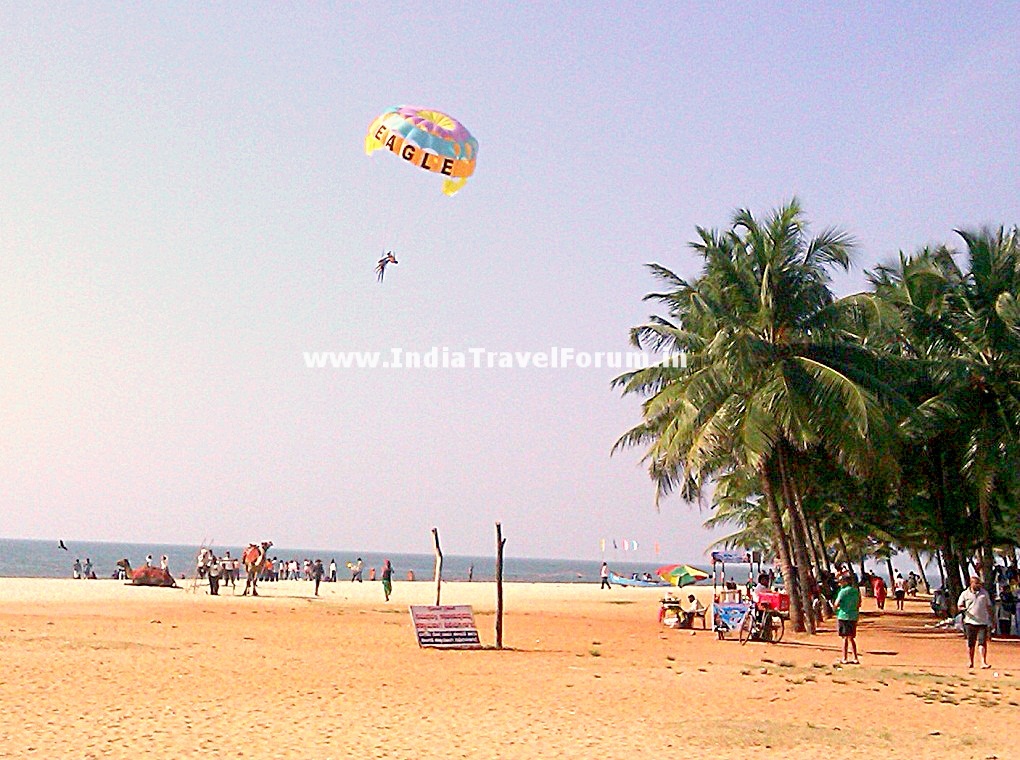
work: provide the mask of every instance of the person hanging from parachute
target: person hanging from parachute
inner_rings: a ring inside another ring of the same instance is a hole
[[[422,170],[444,177],[442,192],[451,197],[460,190],[474,171],[478,152],[478,142],[458,120],[438,110],[405,105],[388,108],[371,123],[365,138],[365,153],[370,156],[377,150],[383,150]],[[386,266],[398,263],[392,251],[386,251],[384,257],[377,262],[376,270],[378,282],[383,282]]]
[[[386,267],[390,264],[399,264],[392,251],[386,251],[384,257],[379,260],[375,268],[378,282],[383,282]]]

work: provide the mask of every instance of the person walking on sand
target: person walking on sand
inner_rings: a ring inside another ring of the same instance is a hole
[[[226,551],[222,560],[221,565],[223,572],[223,576],[222,578],[224,586],[229,585],[232,587],[236,587],[235,567],[235,560],[231,556],[230,551]]]
[[[904,602],[907,592],[908,583],[903,577],[901,573],[897,572],[895,577],[894,586],[894,596],[897,610],[904,610]]]
[[[86,559],[82,567],[82,575],[84,579],[88,579],[92,578],[93,574],[93,566],[90,558],[86,558]]]
[[[835,600],[838,634],[843,640],[843,654],[841,664],[860,664],[856,645],[856,633],[861,601],[860,589],[852,583],[852,576],[848,573],[842,573],[839,577],[840,589]],[[852,649],[853,659],[849,659],[849,654]]]
[[[220,562],[215,556],[211,556],[207,571],[207,575],[209,583],[210,595],[219,595],[219,584],[222,571],[222,567]]]
[[[321,559],[316,559],[311,570],[312,577],[314,580],[314,595],[319,596],[319,587],[324,575],[324,567]]]
[[[73,564],[72,571],[72,575],[74,579],[82,579],[82,566],[79,558],[76,558]]]
[[[382,585],[385,597],[385,601],[389,601],[392,591],[392,581],[393,569],[390,560],[386,559],[382,568],[381,577]]]
[[[329,582],[337,582],[337,566],[335,558],[331,558],[329,569]]]
[[[612,589],[609,579],[609,570],[607,562],[603,561],[601,566],[600,575],[601,581],[600,590],[606,588]]]
[[[364,564],[362,558],[358,557],[352,568],[352,573],[351,582],[363,582],[363,570]]]
[[[878,609],[884,610],[884,606],[887,595],[887,587],[885,581],[876,574],[872,576],[872,586]]]
[[[969,587],[962,592],[958,600],[958,607],[963,615],[963,625],[968,648],[969,663],[968,667],[974,669],[975,647],[978,651],[981,659],[981,668],[987,670],[990,666],[987,661],[987,644],[989,628],[992,624],[992,604],[988,592],[984,589],[981,579],[975,575],[971,575],[969,581]]]

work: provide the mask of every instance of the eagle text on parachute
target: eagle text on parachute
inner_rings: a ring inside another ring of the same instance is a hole
[[[409,106],[401,106],[388,109],[371,123],[365,138],[365,150],[368,155],[383,148],[410,164],[424,170],[447,177],[442,186],[443,193],[452,197],[474,172],[479,144],[459,121],[440,111]]]
[[[448,158],[444,158],[424,150],[420,150],[420,158],[416,160],[417,146],[406,142],[397,134],[391,133],[386,137],[388,131],[385,125],[381,125],[374,137],[393,153],[398,154],[405,160],[429,171],[436,171],[447,176],[453,176],[454,161]],[[436,164],[440,164],[438,170],[434,168]]]

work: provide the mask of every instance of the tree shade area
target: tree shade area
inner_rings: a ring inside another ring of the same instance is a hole
[[[642,446],[658,499],[674,492],[686,499],[707,498],[713,511],[709,524],[736,527],[723,544],[762,550],[780,565],[791,599],[791,621],[795,629],[814,632],[817,606],[812,603],[817,585],[839,563],[863,563],[866,556],[886,560],[898,551],[906,551],[923,571],[926,559],[935,561],[952,607],[970,572],[979,571],[990,584],[997,553],[1014,567],[1020,535],[1018,438],[1020,434],[1020,246],[1017,228],[958,230],[962,247],[927,247],[867,273],[870,290],[838,299],[831,290],[831,272],[849,268],[855,244],[848,233],[831,227],[812,237],[797,199],[761,218],[740,209],[726,230],[699,229],[691,246],[702,258],[701,274],[689,282],[660,264],[648,265],[663,289],[645,296],[663,310],[630,332],[635,347],[684,357],[618,376],[613,385],[643,399],[641,422],[621,436],[614,448]]]

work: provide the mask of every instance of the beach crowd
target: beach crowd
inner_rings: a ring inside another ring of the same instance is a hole
[[[902,611],[907,597],[918,598],[922,582],[931,595],[930,608],[939,621],[931,627],[951,627],[960,631],[966,640],[969,667],[989,668],[988,643],[994,637],[1017,637],[1020,632],[1020,572],[1015,564],[996,564],[993,569],[993,582],[987,589],[977,570],[969,577],[967,586],[956,600],[957,615],[951,617],[949,599],[943,587],[930,592],[926,578],[911,571],[906,575],[890,570],[890,584],[877,574],[862,567],[860,576],[848,564],[841,564],[832,571],[824,571],[812,588],[813,612],[817,620],[835,616],[838,634],[843,640],[841,664],[859,664],[856,640],[862,597],[874,598],[879,616],[884,612],[890,586],[896,610]],[[744,617],[754,616],[757,631],[769,628],[766,622],[768,614],[786,616],[780,605],[783,585],[781,573],[773,568],[748,577],[745,589],[740,589],[732,578],[725,579],[722,590],[715,593],[714,604],[744,603],[748,606]],[[704,620],[706,612],[694,595],[687,596],[687,606],[671,593],[660,601],[659,622],[673,627],[690,628],[697,618]],[[721,617],[713,625],[721,639],[732,629]],[[601,586],[607,588],[609,571],[604,562],[600,574]]]

